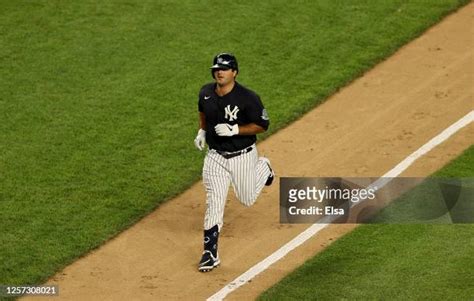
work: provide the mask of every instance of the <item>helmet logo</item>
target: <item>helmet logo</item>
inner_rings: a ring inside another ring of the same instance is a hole
[[[228,65],[230,65],[230,61],[226,60],[225,60],[221,57],[220,56],[217,60],[217,64]]]

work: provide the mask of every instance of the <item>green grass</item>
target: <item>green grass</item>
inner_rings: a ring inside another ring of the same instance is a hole
[[[373,223],[395,224],[417,223],[443,224],[458,223],[474,223],[474,203],[471,198],[474,194],[474,184],[473,180],[474,172],[474,145],[466,150],[461,158],[452,162],[448,165],[432,175],[432,177],[426,179],[420,184],[402,195],[376,215],[370,222]],[[452,189],[457,186],[461,188],[460,190]],[[451,208],[449,214],[447,214],[447,208]]]
[[[432,175],[435,177],[444,177],[448,178],[453,177],[474,177],[474,145],[466,150],[459,158],[451,162],[446,166]]]
[[[468,0],[370,1],[318,1],[290,2],[281,0],[269,2],[237,1],[0,1],[0,117],[0,284],[25,284],[42,282],[61,268],[131,225],[164,201],[174,196],[200,178],[203,155],[194,149],[193,142],[197,126],[197,93],[202,84],[210,80],[209,65],[214,54],[220,51],[234,51],[242,68],[239,81],[260,93],[272,119],[270,134],[289,123],[374,65]]]
[[[471,300],[474,296],[474,224],[426,225],[415,224],[407,225],[385,224],[383,225],[363,225],[335,242],[324,251],[307,262],[260,296],[259,300]],[[474,146],[470,146],[461,156],[433,175],[440,177],[474,177]]]
[[[387,224],[442,224],[463,223],[474,224],[474,177],[466,178],[438,178],[432,177],[426,179],[421,183],[412,189],[406,192],[374,216],[368,223]],[[414,179],[400,179],[404,181],[408,180],[412,181]]]

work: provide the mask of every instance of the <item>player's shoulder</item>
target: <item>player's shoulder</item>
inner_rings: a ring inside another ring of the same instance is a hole
[[[211,82],[212,83],[208,83],[202,86],[200,90],[200,94],[208,92],[208,93],[213,91],[215,87],[215,83]]]
[[[243,96],[247,99],[258,100],[260,100],[260,98],[258,94],[254,91],[246,87],[241,84],[236,82],[236,85],[239,91],[239,94]]]

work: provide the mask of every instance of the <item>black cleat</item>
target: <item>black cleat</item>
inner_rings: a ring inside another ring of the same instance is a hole
[[[275,174],[272,168],[271,169],[270,161],[266,158],[262,158],[263,161],[265,161],[271,173],[269,177],[268,177],[266,182],[265,184],[266,186],[270,186],[272,183],[274,179],[275,175]]]
[[[205,250],[207,251],[204,251],[200,262],[198,270],[201,272],[208,272],[217,267],[220,263],[219,255],[217,253],[217,257],[213,256],[211,251]]]

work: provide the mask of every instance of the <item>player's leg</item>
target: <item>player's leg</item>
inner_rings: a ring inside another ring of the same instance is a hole
[[[220,264],[220,260],[218,252],[218,246],[219,226],[215,225],[210,229],[204,230],[204,248],[202,256],[198,266],[198,270],[202,272],[207,272],[218,266]]]
[[[270,162],[267,158],[259,157],[255,146],[251,152],[229,159],[229,167],[231,171],[232,183],[237,196],[241,203],[247,206],[253,205],[261,192],[264,186],[268,184],[269,180],[273,177],[273,172],[270,166]]]
[[[203,255],[199,264],[199,270],[203,272],[210,271],[220,263],[218,252],[218,240],[219,232],[223,224],[224,209],[230,183],[230,177],[227,160],[215,152],[210,150],[206,156],[203,168],[203,183],[206,189],[207,196],[206,201],[206,210],[204,220],[204,250]]]
[[[223,224],[223,219],[225,204],[231,179],[227,160],[214,151],[210,150],[206,156],[203,168],[203,181],[206,191],[206,211],[204,221],[204,228],[209,229],[215,225],[218,225],[220,230]]]

